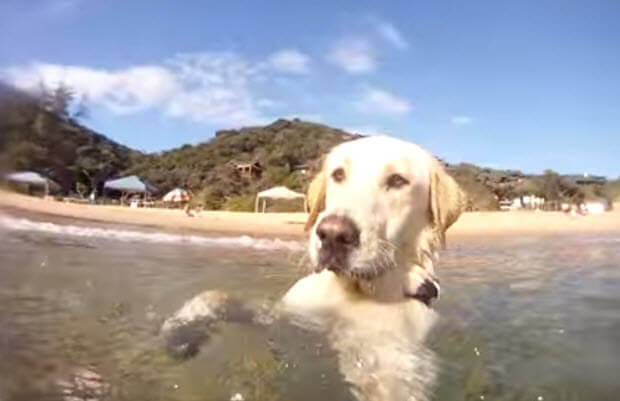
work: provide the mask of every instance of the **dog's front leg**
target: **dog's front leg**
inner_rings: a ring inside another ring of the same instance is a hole
[[[188,301],[176,312],[170,317],[164,321],[160,332],[170,353],[177,358],[186,358],[195,356],[198,352],[201,344],[207,340],[209,332],[213,325],[221,321],[236,322],[251,322],[254,318],[255,312],[221,291],[209,290],[194,297]]]

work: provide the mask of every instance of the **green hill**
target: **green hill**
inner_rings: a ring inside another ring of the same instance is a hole
[[[147,155],[139,160],[127,173],[136,174],[148,180],[163,190],[168,190],[178,186],[184,186],[200,193],[199,197],[209,208],[221,208],[228,200],[249,195],[276,185],[283,185],[297,191],[305,191],[312,175],[317,169],[320,159],[333,146],[344,141],[359,137],[324,125],[296,120],[289,121],[282,119],[266,126],[218,131],[210,141],[193,146],[187,145],[180,148],[158,154]],[[242,176],[236,169],[236,164],[258,162],[262,168],[261,178],[252,179]]]
[[[360,136],[320,124],[298,120],[288,120],[280,119],[267,126],[218,131],[211,140],[194,146],[186,145],[180,148],[156,154],[145,155],[136,159],[136,163],[125,173],[138,174],[165,191],[183,185],[198,194],[197,201],[209,208],[237,210],[247,210],[252,208],[254,195],[259,191],[277,185],[283,185],[297,191],[305,191],[312,177],[320,165],[321,159],[333,146]],[[497,210],[501,199],[533,194],[544,197],[556,203],[578,201],[587,198],[606,197],[610,199],[617,190],[617,183],[578,184],[572,177],[559,175],[551,170],[542,175],[527,175],[515,170],[497,170],[464,163],[456,165],[443,162],[447,170],[459,183],[468,195],[470,210]],[[237,164],[259,162],[262,168],[261,178],[251,179],[240,174],[235,168]]]
[[[194,146],[188,145],[160,153],[144,154],[119,144],[85,127],[70,112],[71,93],[62,88],[39,97],[28,95],[0,84],[0,171],[31,169],[49,176],[61,185],[64,193],[79,192],[86,193],[96,186],[100,194],[103,180],[124,175],[135,174],[152,183],[163,192],[179,186],[189,188],[196,194],[195,201],[213,209],[246,210],[251,209],[256,192],[277,185],[283,185],[297,191],[305,191],[323,156],[335,145],[360,136],[320,124],[297,120],[278,120],[266,126],[218,131],[211,140]],[[450,165],[444,162],[448,172],[454,176],[469,196],[469,210],[498,210],[498,200],[532,193],[556,202],[577,200],[594,197],[616,198],[619,194],[620,183],[602,181],[581,185],[572,177],[559,175],[551,171],[536,176],[526,175],[514,170],[496,170],[469,164]],[[239,164],[257,162],[262,173],[252,178],[243,175],[235,168]]]

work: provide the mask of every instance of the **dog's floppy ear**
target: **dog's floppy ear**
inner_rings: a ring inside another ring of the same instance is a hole
[[[307,199],[310,212],[304,228],[304,232],[307,232],[315,223],[319,213],[325,208],[325,194],[326,180],[324,167],[320,172],[315,176],[309,186],[307,193]]]
[[[445,247],[445,233],[448,228],[458,220],[465,208],[466,198],[464,193],[458,184],[444,169],[437,160],[433,160],[431,169],[430,186],[430,206],[431,222],[437,238],[443,247]]]

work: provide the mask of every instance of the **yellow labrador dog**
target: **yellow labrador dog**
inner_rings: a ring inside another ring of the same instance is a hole
[[[464,208],[465,198],[459,187],[431,154],[414,144],[386,136],[374,136],[343,143],[333,148],[325,160],[321,171],[314,179],[307,194],[311,210],[306,228],[310,233],[308,250],[313,272],[302,278],[289,289],[275,309],[279,316],[286,316],[295,322],[321,329],[338,354],[340,370],[359,400],[426,400],[435,375],[433,355],[422,343],[436,316],[428,304],[440,293],[434,270],[438,250],[445,242],[445,231],[457,220]],[[208,291],[187,302],[178,312],[163,324],[164,337],[175,343],[175,331],[198,320],[211,321],[225,318],[234,319],[239,309],[230,307],[231,303],[226,295],[216,291]]]
[[[402,296],[395,288],[395,282],[403,283],[405,294],[419,299],[428,304],[434,296],[438,296],[439,286],[433,273],[438,247],[445,245],[445,232],[458,218],[464,209],[465,197],[458,185],[444,170],[437,160],[417,145],[388,137],[376,136],[345,143],[334,148],[325,160],[322,171],[316,176],[309,187],[308,198],[311,210],[305,229],[311,229],[309,255],[318,271],[329,269],[359,284],[361,290],[381,299],[398,299]],[[308,280],[317,279],[317,276],[309,276]]]

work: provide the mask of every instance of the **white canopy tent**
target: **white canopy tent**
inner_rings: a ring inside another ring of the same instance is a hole
[[[277,186],[264,191],[258,193],[256,197],[255,206],[255,212],[259,212],[259,206],[262,200],[262,207],[261,209],[264,214],[266,206],[266,202],[268,199],[277,200],[281,200],[304,199],[304,211],[307,211],[308,206],[306,197],[304,194],[293,191],[283,186]]]
[[[33,186],[43,187],[45,192],[45,197],[52,191],[56,191],[60,190],[60,186],[50,179],[39,174],[35,172],[29,171],[22,171],[20,172],[15,172],[5,175],[5,179],[10,182],[18,183]]]
[[[132,197],[134,199],[129,199],[131,208],[139,206],[141,202],[138,194],[143,194],[143,201],[146,202],[149,197],[154,193],[158,191],[158,189],[149,183],[140,179],[137,175],[130,176],[109,180],[104,183],[104,192],[111,190],[121,192],[121,204],[123,204],[131,194],[137,194]]]

